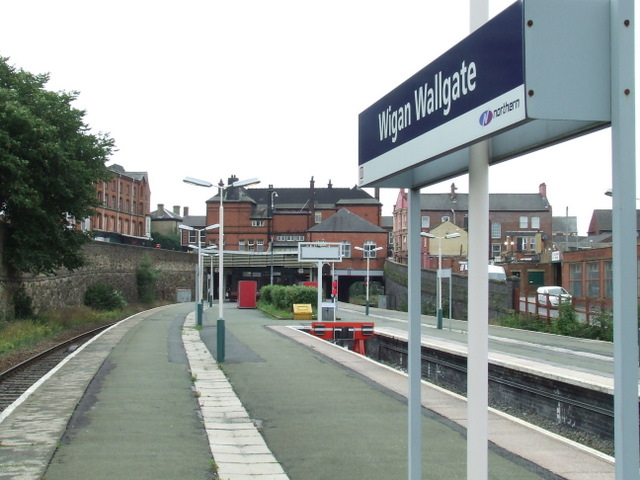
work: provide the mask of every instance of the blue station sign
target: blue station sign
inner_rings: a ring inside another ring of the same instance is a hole
[[[545,115],[545,106],[556,101],[552,93],[538,97],[543,103],[536,109],[533,90],[529,90],[528,75],[530,68],[537,69],[538,51],[548,48],[549,40],[543,40],[546,34],[556,40],[553,15],[540,0],[516,2],[368,108],[359,115],[359,185],[367,186],[411,187],[433,183],[465,172],[469,165],[461,158],[435,162],[480,140],[498,135],[533,121],[529,106],[535,113]],[[508,151],[492,160],[499,161],[528,149],[511,138]],[[574,15],[579,2],[563,0],[571,6],[560,10],[560,17]],[[575,125],[558,132],[551,128],[555,141],[575,128],[582,130],[585,125]],[[577,23],[574,18],[562,26],[564,37],[572,27],[567,25]],[[528,63],[528,41],[532,42],[533,63]],[[560,0],[545,0],[555,11]],[[546,84],[540,86],[542,94],[554,89]],[[531,142],[539,146],[539,134],[534,132]],[[553,76],[554,72],[546,71],[537,77]],[[607,117],[602,112],[588,117]],[[553,111],[548,116],[555,117],[562,112]],[[609,118],[598,118],[597,123],[606,122]],[[583,72],[577,71],[569,76],[580,76]],[[556,44],[551,50],[564,50]],[[563,81],[556,81],[556,88],[562,86]],[[597,15],[588,14],[594,23]],[[416,175],[416,167],[425,167]],[[548,49],[547,56],[555,57]],[[533,14],[533,20],[524,17]],[[584,58],[593,58],[591,52]],[[564,40],[573,47],[574,42]],[[597,0],[594,4],[605,5]]]

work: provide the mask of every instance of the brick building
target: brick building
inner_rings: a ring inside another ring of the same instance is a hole
[[[545,253],[554,249],[552,208],[547,198],[546,184],[541,183],[537,193],[527,194],[489,194],[489,249],[486,262],[503,265],[508,276],[520,277],[520,288],[525,290],[535,285],[560,283],[562,279],[561,259],[557,258],[557,263],[550,263],[551,256]],[[421,216],[421,231],[434,233],[434,231],[453,231],[454,226],[466,231],[468,227],[469,199],[468,194],[458,194],[455,184],[451,184],[450,193],[420,194]],[[407,263],[407,193],[400,189],[393,211],[393,249],[392,258],[399,263]],[[456,239],[442,240],[443,266],[458,271],[466,262],[466,248],[461,248],[461,242],[466,241],[466,236]],[[439,249],[435,239],[423,239],[421,246],[422,265],[426,268],[435,268],[434,257]],[[444,254],[450,249],[458,249],[460,253]]]
[[[102,204],[96,208],[95,215],[83,223],[83,229],[97,233],[96,239],[118,243],[139,244],[150,238],[150,190],[147,172],[126,172],[122,166],[115,164],[107,167],[113,174],[113,178],[108,182],[102,182],[96,185],[97,195]]]
[[[386,258],[388,232],[381,228],[381,202],[359,187],[347,188],[334,187],[331,182],[325,187],[317,187],[312,177],[308,188],[276,188],[271,184],[267,188],[237,187],[230,186],[238,179],[232,175],[223,191],[225,268],[225,283],[235,292],[239,280],[256,280],[259,286],[271,283],[290,285],[310,280],[314,274],[309,265],[300,265],[297,260],[298,243],[320,240],[345,243],[345,248],[364,245],[367,241],[383,247],[381,259]],[[364,278],[362,256],[352,254],[350,258],[346,256],[340,265],[336,264],[341,277],[351,274],[352,280]],[[205,226],[219,224],[220,191],[207,201]],[[204,245],[216,245],[220,242],[218,228],[203,233]],[[330,291],[331,278],[328,269],[323,279],[326,293]],[[375,265],[376,273],[381,275],[382,268],[377,261],[370,259],[371,269]],[[188,244],[187,232],[183,232],[182,243]]]

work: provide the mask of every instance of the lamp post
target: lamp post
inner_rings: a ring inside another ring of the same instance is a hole
[[[456,232],[444,235],[445,236],[436,236],[430,233],[426,232],[421,232],[420,235],[424,237],[438,239],[438,272],[437,295],[437,328],[442,330],[442,316],[443,318],[442,305],[442,258],[441,243],[442,239],[447,239],[459,237],[460,233]]]
[[[367,261],[366,264],[366,306],[365,311],[366,315],[369,315],[370,300],[369,293],[370,263],[370,259],[374,252],[378,251],[383,249],[383,247],[370,248],[368,247],[373,247],[374,243],[366,244],[362,247],[355,246],[354,249],[358,250],[363,252],[363,254]]]
[[[225,326],[223,304],[225,294],[224,277],[224,218],[223,195],[225,189],[231,187],[240,187],[252,185],[259,183],[260,179],[239,180],[225,186],[221,178],[218,185],[220,198],[219,215],[219,261],[218,265],[219,271],[219,317],[216,324],[217,328],[216,336],[217,342],[216,359],[218,363],[224,362],[225,356]],[[190,184],[207,188],[214,185],[207,181],[191,177],[186,177],[183,181]]]
[[[182,230],[195,231],[197,235],[198,241],[196,247],[198,251],[198,263],[195,289],[196,287],[196,293],[195,297],[196,301],[196,326],[202,326],[202,313],[203,309],[202,298],[202,291],[203,287],[202,278],[202,256],[201,237],[201,233],[219,227],[218,223],[213,225],[210,225],[202,229],[197,229],[187,225],[179,225],[178,228]]]

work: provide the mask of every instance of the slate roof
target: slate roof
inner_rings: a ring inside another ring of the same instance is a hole
[[[387,233],[384,229],[375,225],[350,211],[346,208],[342,208],[336,213],[308,230],[310,232],[333,232],[366,233]]]
[[[163,207],[162,209],[158,209],[150,213],[151,219],[156,221],[159,220],[165,220],[182,221],[183,217],[176,213]]]
[[[267,218],[271,199],[271,193],[276,192],[277,196],[274,197],[274,209],[280,213],[284,211],[297,212],[306,212],[310,211],[311,188],[238,188],[226,188],[224,202],[249,202],[253,204],[252,218]],[[335,209],[341,206],[358,205],[381,205],[380,201],[365,191],[356,186],[352,188],[338,188],[334,187],[314,188],[314,209]],[[209,199],[207,203],[220,203],[219,193]]]
[[[547,198],[537,193],[529,194],[515,193],[513,194],[503,193],[497,194],[489,194],[489,211],[548,211],[549,205]],[[444,210],[469,211],[469,194],[460,193],[455,195],[455,201],[449,193],[437,193],[433,194],[421,194],[420,198],[421,210]]]
[[[604,232],[613,232],[612,219],[612,210],[608,209],[597,209],[593,211],[592,217],[589,228],[596,227],[599,231]],[[640,230],[640,210],[636,210],[636,224]],[[594,225],[594,221],[596,222]]]
[[[148,182],[148,172],[130,172],[126,171],[122,166],[117,164],[113,164],[113,165],[106,167],[110,170],[121,175],[140,181],[144,180]]]

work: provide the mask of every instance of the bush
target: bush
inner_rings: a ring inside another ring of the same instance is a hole
[[[142,259],[136,273],[136,277],[138,290],[138,298],[142,303],[150,304],[155,301],[155,292],[157,281],[161,275],[161,271],[151,269],[151,258],[146,254]]]
[[[110,311],[111,310],[119,310],[123,308],[128,304],[122,292],[115,290],[112,286],[101,283],[95,283],[87,288],[84,299],[84,304],[89,307],[98,310]]]
[[[317,307],[317,290],[315,287],[293,286],[270,285],[261,287],[260,294],[260,301],[272,305],[278,309],[283,310],[291,311],[294,304],[310,304],[314,307]]]
[[[14,316],[16,320],[24,319],[28,319],[34,317],[34,311],[31,297],[25,292],[24,285],[20,285],[17,291],[15,292],[13,300],[14,306]]]
[[[569,336],[574,334],[579,328],[579,323],[576,312],[572,305],[568,303],[561,302],[558,308],[558,316],[553,323],[553,331],[556,333]]]

